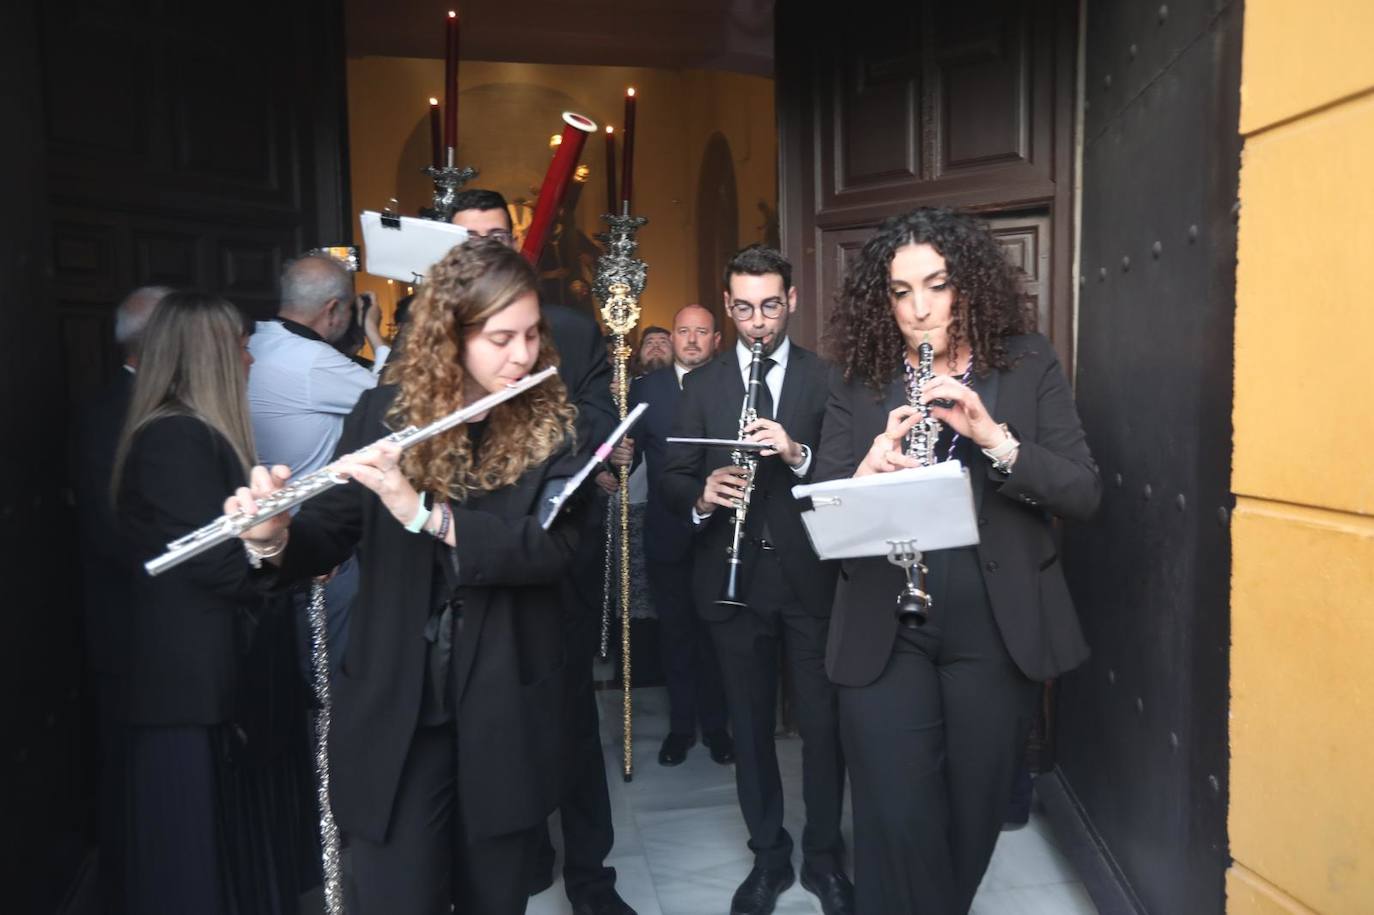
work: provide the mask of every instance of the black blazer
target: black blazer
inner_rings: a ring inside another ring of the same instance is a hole
[[[837,567],[818,560],[800,520],[801,504],[791,494],[791,488],[815,477],[827,391],[827,366],[818,356],[792,342],[776,416],[793,440],[811,447],[814,456],[806,478],[799,477],[776,456],[762,459],[750,506],[748,534],[760,536],[765,518],[782,563],[810,615],[826,616],[830,613]],[[686,376],[673,431],[673,436],[736,439],[745,392],[736,348],[732,348]],[[727,620],[733,611],[715,604],[724,577],[726,553],[731,537],[732,510],[717,508],[697,531],[694,548],[694,593],[699,613],[708,620]],[[709,473],[731,462],[729,450],[669,445],[661,486],[667,508],[674,516],[691,522],[691,512]]]
[[[682,397],[674,365],[635,378],[630,389],[629,405],[633,408],[641,403],[648,403],[648,408],[630,435],[635,439],[636,463],[640,460],[647,462],[648,501],[646,508],[644,534],[644,553],[648,559],[658,562],[679,562],[690,555],[693,538],[693,528],[689,520],[669,511],[664,501],[662,481],[667,455],[665,438],[671,435],[678,405]]]
[[[404,760],[419,719],[428,642],[423,634],[432,609],[454,595],[461,600],[462,629],[454,644],[459,800],[470,837],[502,835],[541,823],[556,805],[562,772],[559,768],[563,670],[559,584],[577,544],[578,512],[565,513],[547,534],[540,527],[537,511],[541,490],[550,480],[571,475],[570,462],[551,458],[505,489],[478,495],[452,507],[457,547],[451,551],[428,535],[407,533],[372,493],[355,483],[338,487],[306,503],[293,521],[278,578],[286,582],[326,572],[356,550],[360,563],[359,590],[351,609],[350,635],[334,690],[333,726],[330,737],[334,809],[341,828],[377,842],[385,838]],[[388,433],[383,419],[396,394],[394,385],[366,392],[346,421],[337,452],[355,451]],[[445,571],[436,595],[436,561]]]
[[[241,543],[232,540],[153,578],[138,568],[135,579],[127,665],[126,716],[131,723],[153,725],[213,725],[231,720],[235,709],[235,695],[255,613],[262,609],[266,600],[256,588]],[[122,476],[117,514],[138,562],[162,553],[167,543],[222,515],[224,498],[246,482],[244,472],[228,441],[201,420],[188,416],[170,416],[151,421],[134,437]]]
[[[1088,652],[1056,552],[1052,526],[1054,516],[1085,520],[1095,512],[1102,490],[1098,470],[1089,451],[1070,388],[1050,342],[1038,333],[1010,338],[1008,348],[1015,367],[972,381],[992,418],[1007,423],[1022,445],[1011,475],[995,473],[989,460],[978,451],[970,470],[981,538],[977,551],[993,612],[1009,653],[1026,676],[1037,681],[1051,678],[1082,663]],[[896,638],[895,600],[905,580],[902,571],[881,557],[842,561],[827,649],[827,671],[832,681],[845,686],[867,686],[883,672]],[[886,424],[888,412],[906,402],[902,380],[891,381],[881,397],[857,379],[845,384],[838,371],[834,372],[816,478],[826,480],[851,477]]]
[[[618,424],[618,415],[611,393],[611,371],[599,327],[591,317],[570,308],[556,305],[542,305],[541,312],[559,355],[559,374],[567,389],[567,400],[579,408],[576,426],[579,452],[593,451]]]

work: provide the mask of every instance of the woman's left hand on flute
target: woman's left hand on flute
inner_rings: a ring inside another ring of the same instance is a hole
[[[271,468],[259,465],[251,469],[249,487],[240,487],[224,502],[224,514],[229,515],[241,513],[251,515],[258,511],[257,500],[265,498],[280,489],[290,477],[290,469],[283,465],[276,465]],[[290,513],[283,512],[243,532],[240,536],[246,543],[260,550],[280,552],[278,548],[284,545],[291,518]]]

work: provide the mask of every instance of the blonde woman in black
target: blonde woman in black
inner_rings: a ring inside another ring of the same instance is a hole
[[[128,631],[122,704],[125,733],[127,825],[124,911],[132,913],[287,913],[296,911],[298,895],[317,873],[303,699],[293,662],[289,621],[256,586],[242,549],[231,543],[218,547],[155,579],[136,569],[130,619],[113,621]],[[137,558],[146,560],[219,513],[224,493],[246,482],[255,451],[244,386],[252,361],[245,345],[252,325],[229,301],[194,292],[174,292],[163,297],[148,321],[128,413],[115,456],[112,487],[118,520]]]
[[[827,674],[837,684],[841,738],[853,788],[856,904],[859,915],[950,914],[968,911],[995,845],[1042,682],[1080,664],[1088,653],[1062,573],[1051,527],[1056,516],[1083,520],[1094,512],[1100,495],[1100,476],[1089,451],[1069,386],[1049,341],[1038,333],[997,242],[973,218],[949,210],[921,209],[886,221],[866,244],[847,278],[829,329],[837,363],[815,475],[821,481],[888,472],[917,464],[902,446],[924,403],[944,427],[935,448],[936,460],[959,460],[971,475],[981,541],[977,546],[926,553],[927,589],[935,601],[927,623],[907,629],[894,614],[905,575],[884,558],[842,561],[827,649]],[[925,341],[934,347],[933,379],[918,384],[918,348]]]

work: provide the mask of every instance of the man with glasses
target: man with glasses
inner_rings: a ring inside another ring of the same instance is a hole
[[[719,605],[734,507],[744,493],[743,469],[732,465],[730,449],[668,445],[661,492],[668,511],[695,525],[693,596],[698,613],[708,622],[720,665],[735,745],[737,791],[756,863],[732,899],[731,915],[767,915],[796,877],[791,861],[793,840],[783,826],[783,792],[774,743],[780,646],[793,684],[793,703],[802,740],[802,777],[806,822],[802,836],[802,886],[817,896],[826,915],[852,912],[853,887],[844,873],[840,825],[844,771],[837,730],[836,695],[824,672],[825,647],[835,582],[834,565],[821,563],[806,537],[791,487],[810,479],[828,393],[827,367],[818,356],[789,340],[786,328],[798,305],[789,262],[772,248],[755,244],[735,254],[724,270],[724,307],[737,331],[736,345],[685,377],[673,436],[736,440],[754,340],[762,341],[764,375],[756,409],[759,418],[743,430],[745,439],[769,444],[760,454],[745,530],[744,608]]]

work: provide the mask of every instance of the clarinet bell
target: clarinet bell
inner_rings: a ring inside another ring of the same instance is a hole
[[[748,580],[756,557],[756,552],[750,540],[745,539],[741,544],[738,554],[732,554],[727,557],[725,574],[719,596],[714,603],[719,606],[737,608],[744,608],[748,606],[746,598]]]
[[[727,561],[725,578],[722,584],[720,595],[715,602],[718,605],[739,608],[747,606],[743,596],[742,577],[742,561],[732,558]]]
[[[932,602],[930,596],[916,587],[914,583],[908,582],[899,594],[897,599],[896,616],[899,624],[905,628],[914,629],[922,627],[927,621],[929,617],[929,610]]]

